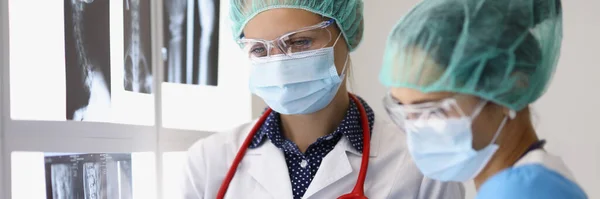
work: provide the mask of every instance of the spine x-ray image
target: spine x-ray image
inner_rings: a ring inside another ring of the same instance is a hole
[[[46,197],[48,198],[75,199],[76,193],[75,194],[76,184],[74,183],[74,179],[76,174],[73,170],[72,165],[68,164],[54,164],[50,166],[50,184],[53,189],[49,192],[47,192],[48,196],[52,195],[52,197]],[[46,171],[46,172],[48,176],[48,171]]]
[[[166,56],[165,69],[165,75],[164,77],[166,82],[186,84],[211,85],[216,86],[218,77],[218,51],[219,29],[219,0],[170,0],[164,2],[164,24],[165,46],[163,50]]]
[[[140,93],[152,94],[153,82],[151,58],[151,39],[150,35],[151,29],[151,20],[150,5],[151,1],[147,0],[124,0],[124,48],[124,58],[125,62],[124,71],[124,90]]]
[[[88,162],[83,164],[83,185],[85,197],[87,199],[97,199],[106,198],[101,191],[101,187],[106,187],[106,183],[101,174],[102,170],[99,162]]]
[[[109,0],[64,0],[65,38],[66,84],[66,114],[68,120],[89,121],[104,121],[108,120],[111,101],[110,72],[110,37],[109,14]]]
[[[76,155],[46,156],[45,160],[46,174],[46,185],[47,199],[132,199],[131,155],[127,154],[78,154]]]

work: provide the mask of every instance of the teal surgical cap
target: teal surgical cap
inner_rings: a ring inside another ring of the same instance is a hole
[[[555,70],[559,56],[562,38],[562,12],[560,0],[424,0],[417,5],[395,26],[388,39],[380,79],[386,87],[400,87],[416,89],[424,93],[435,92],[452,92],[477,96],[517,111],[524,108],[536,100],[544,93]]]
[[[335,20],[345,39],[346,39],[349,50],[352,51],[356,48],[362,39],[364,27],[363,18],[363,4],[362,0],[231,0],[231,6],[230,13],[233,24],[232,27],[235,41],[241,37],[243,29],[249,21],[261,12],[277,8],[290,8],[301,9],[327,17]]]

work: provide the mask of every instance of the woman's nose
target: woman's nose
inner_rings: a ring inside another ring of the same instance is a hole
[[[284,54],[284,52],[278,47],[273,45],[270,50],[270,54],[271,56],[275,55]]]
[[[405,119],[410,120],[415,120],[419,118],[420,116],[420,114],[416,113],[405,113]]]

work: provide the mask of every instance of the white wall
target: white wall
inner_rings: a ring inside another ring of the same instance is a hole
[[[600,1],[571,0],[563,1],[564,15],[564,38],[561,59],[553,82],[547,94],[533,106],[538,117],[538,128],[539,136],[548,140],[547,148],[550,152],[562,156],[590,198],[600,198],[600,152],[600,132],[598,128],[600,109],[600,66],[597,60],[600,43],[600,13],[596,11],[600,6]],[[354,67],[354,90],[368,101],[375,110],[384,114],[381,99],[387,90],[378,83],[378,75],[382,60],[382,54],[388,34],[399,18],[409,10],[418,0],[393,1],[370,0],[365,2],[365,20],[366,28],[364,41],[352,56]],[[473,198],[473,192],[472,185],[468,185],[470,189],[468,198]]]
[[[558,68],[550,88],[546,95],[534,105],[540,118],[538,127],[540,136],[548,139],[548,149],[555,154],[562,156],[579,181],[587,192],[590,198],[600,198],[600,130],[598,130],[600,105],[599,87],[600,83],[600,70],[598,62],[600,39],[600,14],[597,10],[600,6],[600,1],[563,1],[565,13],[564,20],[564,35],[562,53]]]

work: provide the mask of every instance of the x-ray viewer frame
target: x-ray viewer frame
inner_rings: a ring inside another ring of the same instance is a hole
[[[73,121],[40,121],[10,120],[10,90],[9,17],[9,0],[0,0],[0,164],[0,198],[12,198],[11,177],[11,154],[16,151],[35,152],[63,152],[94,153],[98,152],[113,153],[154,152],[158,190],[156,194],[157,198],[161,198],[162,152],[184,150],[196,140],[213,134],[209,132],[188,131],[162,128],[160,114],[162,109],[161,102],[162,63],[161,59],[162,37],[162,0],[152,1],[151,9],[152,21],[152,42],[153,71],[156,71],[153,82],[156,89],[154,95],[155,101],[156,121],[154,126],[144,126],[110,123],[83,122]]]

